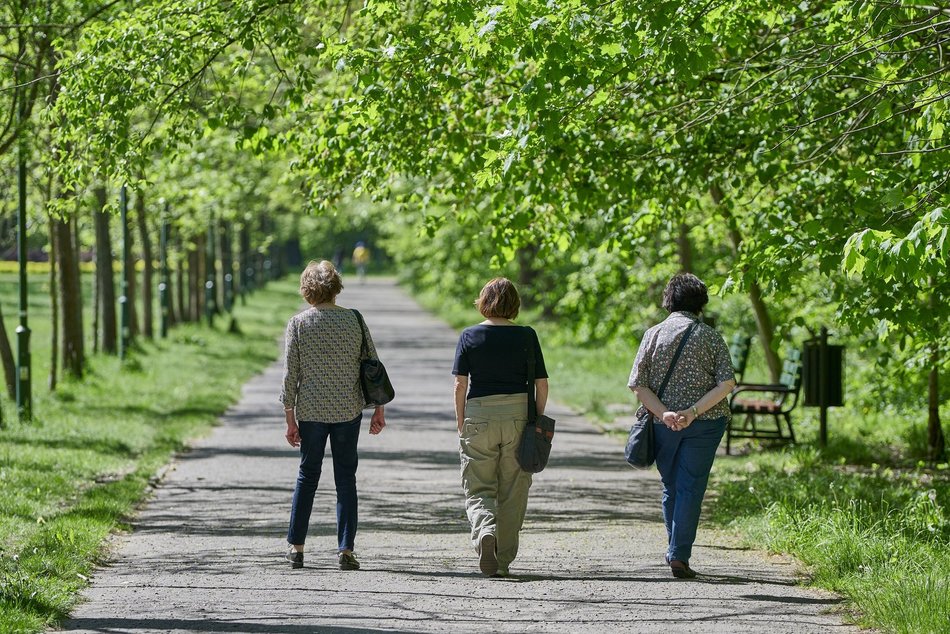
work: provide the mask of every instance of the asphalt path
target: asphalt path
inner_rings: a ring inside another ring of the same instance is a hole
[[[623,462],[620,444],[554,401],[547,412],[559,421],[551,463],[533,482],[519,556],[508,579],[483,578],[469,540],[459,476],[458,441],[453,417],[451,365],[458,333],[421,308],[390,280],[369,280],[364,285],[350,280],[338,303],[362,310],[398,394],[387,408],[387,428],[378,436],[368,435],[369,411],[364,418],[359,464],[360,524],[356,545],[361,571],[340,571],[336,559],[335,496],[329,455],[314,507],[304,569],[292,570],[282,557],[299,454],[285,443],[279,392],[283,364],[276,364],[246,384],[242,397],[210,434],[177,457],[134,520],[132,533],[116,537],[109,563],[99,570],[63,629],[94,633],[225,632],[272,634],[399,632],[858,632],[841,620],[838,597],[801,587],[795,562],[736,547],[732,539],[701,526],[691,564],[703,574],[696,580],[673,580],[662,560],[665,547],[657,472],[632,470]]]

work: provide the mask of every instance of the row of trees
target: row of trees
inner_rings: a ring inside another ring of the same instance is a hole
[[[778,373],[778,350],[794,324],[834,318],[854,339],[872,347],[912,392],[880,391],[891,403],[928,401],[928,442],[932,459],[944,456],[939,375],[948,368],[950,224],[950,156],[944,134],[950,90],[946,80],[950,9],[937,4],[892,0],[805,1],[789,7],[759,0],[582,2],[502,0],[493,5],[463,0],[433,2],[241,0],[214,3],[152,0],[145,2],[55,3],[78,28],[46,33],[35,45],[55,48],[43,72],[56,78],[44,104],[50,167],[61,200],[71,201],[99,178],[155,182],[164,196],[183,196],[191,168],[207,160],[218,184],[260,178],[250,190],[280,214],[303,205],[330,216],[344,199],[375,200],[384,211],[374,217],[394,253],[422,281],[468,294],[484,261],[522,276],[548,313],[570,314],[581,337],[604,338],[630,323],[631,309],[653,305],[659,284],[675,269],[696,270],[727,296],[744,297],[744,309],[722,317],[734,327],[755,327],[771,374]],[[200,205],[194,222],[205,224]]]
[[[18,160],[25,163],[27,247],[24,257],[48,260],[52,328],[48,389],[55,389],[62,374],[82,380],[89,351],[116,354],[139,337],[152,338],[159,334],[156,320],[163,314],[165,326],[202,319],[229,310],[236,293],[243,293],[287,269],[287,257],[300,252],[264,211],[284,203],[276,169],[264,162],[234,156],[235,135],[223,135],[173,161],[158,151],[147,167],[139,166],[135,175],[98,173],[81,183],[70,181],[57,162],[63,148],[59,128],[63,120],[53,112],[63,91],[64,70],[59,67],[64,54],[74,49],[84,30],[116,19],[135,3],[109,2],[43,2],[17,1],[0,3],[0,58],[5,69],[0,96],[0,171],[7,186],[0,198],[0,253],[16,253],[17,186],[15,176]],[[0,355],[6,392],[11,400],[16,397],[16,363],[4,314],[0,311]],[[93,283],[85,286],[81,270],[85,261],[94,263]],[[126,191],[116,183],[131,182],[127,204],[119,205]],[[117,310],[128,308],[123,334]],[[160,288],[166,299],[162,308],[157,307]],[[119,214],[120,206],[128,206],[127,213]]]

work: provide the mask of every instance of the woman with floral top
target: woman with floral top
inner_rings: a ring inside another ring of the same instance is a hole
[[[364,329],[357,312],[335,305],[336,297],[343,287],[339,274],[329,261],[311,262],[301,274],[299,291],[311,307],[294,316],[288,323],[285,342],[286,360],[281,401],[284,407],[287,428],[285,438],[291,446],[300,448],[301,460],[293,498],[288,539],[290,547],[287,557],[293,568],[303,568],[303,551],[315,494],[321,474],[326,444],[330,442],[337,497],[338,559],[341,570],[357,570],[360,566],[353,553],[358,518],[357,507],[356,471],[358,463],[357,446],[363,409],[366,404],[361,387],[359,374]],[[384,407],[377,406],[371,420],[369,434],[379,434],[385,425]],[[377,358],[376,349],[367,328],[365,334],[369,358]]]
[[[664,292],[662,306],[671,313],[663,322],[647,330],[642,340],[627,384],[654,417],[657,466],[663,483],[662,508],[668,536],[668,548],[665,559],[675,578],[693,578],[697,575],[688,564],[695,539],[702,502],[716,451],[730,418],[730,410],[726,399],[736,384],[728,348],[723,338],[716,330],[700,321],[700,314],[708,301],[707,287],[693,274],[679,274],[671,279]],[[691,326],[694,326],[669,379],[661,401],[657,394],[681,341]]]

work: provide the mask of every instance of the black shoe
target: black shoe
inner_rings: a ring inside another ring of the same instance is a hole
[[[339,565],[341,570],[360,570],[360,564],[352,553],[353,552],[339,552]]]
[[[301,551],[296,551],[292,549],[287,552],[285,557],[291,564],[291,569],[296,569],[303,568],[304,564],[304,553]]]

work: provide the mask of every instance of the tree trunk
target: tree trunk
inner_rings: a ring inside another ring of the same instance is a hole
[[[250,239],[249,230],[245,222],[240,231],[238,265],[239,270],[237,278],[237,289],[241,297],[242,305],[246,305],[246,297],[248,292],[249,278],[248,269],[250,262]]]
[[[200,265],[201,259],[200,241],[189,251],[188,258],[188,275],[189,297],[188,304],[190,321],[195,322],[200,321],[201,317],[201,303],[203,287],[203,280],[201,276]]]
[[[680,223],[678,227],[677,241],[681,272],[689,273],[693,273],[693,252],[691,243],[689,239],[689,227],[684,223]]]
[[[95,253],[96,261],[92,287],[93,296],[92,299],[93,310],[91,330],[92,338],[92,352],[94,355],[99,353],[100,335],[101,291],[100,276],[98,270],[98,252]],[[96,222],[94,218],[94,231]]]
[[[220,246],[219,251],[221,263],[222,275],[221,291],[222,302],[221,306],[228,312],[233,312],[234,286],[234,265],[232,236],[229,223],[223,223],[219,233],[220,241]]]
[[[752,306],[756,321],[759,338],[769,370],[771,382],[777,383],[781,375],[781,361],[773,347],[774,339],[774,326],[762,296],[761,288],[756,280],[752,280],[748,284],[749,299]],[[734,255],[738,256],[742,240],[734,217],[726,207],[720,204],[724,198],[724,194],[717,184],[712,184],[709,189],[712,198],[717,207],[727,221],[728,231]]]
[[[93,190],[97,201],[97,208],[94,214],[96,241],[96,271],[99,299],[101,303],[102,327],[102,350],[107,354],[116,354],[118,349],[117,340],[117,321],[115,285],[110,228],[110,214],[103,211],[107,201],[107,193],[104,186],[98,186]]]
[[[176,303],[177,286],[176,271],[177,267],[172,264],[176,261],[170,257],[172,251],[171,226],[169,225],[164,254],[165,260],[165,271],[160,271],[160,276],[165,275],[166,291],[166,299],[168,308],[167,325],[170,330],[179,320],[179,316],[177,312]]]
[[[782,366],[779,356],[773,347],[774,341],[774,326],[766,306],[761,295],[761,290],[757,282],[753,280],[749,285],[749,296],[755,316],[759,336],[763,346],[766,360],[769,369],[771,381],[777,384],[781,376]]]
[[[931,356],[931,367],[929,375],[928,388],[928,458],[932,463],[944,462],[947,458],[945,437],[942,428],[939,413],[940,400],[939,395],[939,353],[935,346]]]
[[[4,375],[4,379],[10,399],[16,399],[16,364],[13,352],[5,325],[2,312],[2,308],[0,308],[0,360],[2,360]]]
[[[128,325],[129,331],[130,341],[134,339],[140,332],[138,324],[138,319],[136,303],[136,259],[133,253],[134,241],[132,227],[127,227],[126,233],[129,243],[126,250],[127,257],[125,269],[126,274],[125,278],[127,287],[126,294],[126,298],[129,308],[129,321]],[[127,214],[126,220],[127,224],[131,221]]]
[[[153,281],[154,271],[152,255],[152,246],[149,234],[145,208],[144,194],[140,190],[136,197],[136,216],[142,247],[142,255],[144,264],[142,294],[143,306],[143,335],[151,340],[154,336],[153,320],[154,316],[153,295]]]
[[[180,281],[176,278],[175,271],[170,262],[167,265],[166,294],[166,298],[168,309],[167,325],[170,330],[179,320],[176,305],[177,283]]]
[[[41,192],[47,208],[47,226],[49,246],[49,265],[48,290],[50,302],[50,365],[48,377],[48,390],[54,392],[58,383],[58,371],[59,343],[60,333],[57,276],[57,238],[55,226],[56,219],[51,210],[51,204],[55,195],[54,192],[55,176],[54,172],[49,172],[41,187]]]
[[[81,345],[82,361],[83,368],[85,368],[85,346],[84,339],[85,333],[83,325],[82,311],[83,303],[83,293],[81,263],[81,256],[82,252],[79,222],[79,205],[77,204],[75,208],[77,213],[72,216],[71,229],[74,247],[74,285],[77,303],[76,305],[77,315],[76,321],[78,325],[78,339]],[[62,263],[58,261],[58,269],[59,275],[62,275]],[[64,310],[62,302],[60,303],[61,311]]]
[[[49,289],[51,312],[51,339],[50,368],[48,378],[48,385],[50,392],[55,391],[58,380],[58,361],[59,349],[58,345],[60,332],[59,321],[59,309],[57,278],[57,234],[55,226],[57,220],[52,216],[48,216],[50,248],[49,253]]]
[[[516,250],[516,261],[518,265],[518,285],[521,292],[542,308],[542,318],[553,318],[554,312],[550,297],[547,291],[551,290],[542,275],[542,271],[536,263],[539,250],[538,245],[526,245]]]
[[[185,265],[185,259],[184,254],[179,251],[180,254],[176,262],[175,271],[176,284],[174,297],[178,300],[172,304],[177,304],[176,313],[176,323],[187,322],[187,315],[185,301],[185,273],[184,269]]]
[[[60,301],[62,312],[62,361],[64,373],[75,377],[81,377],[83,373],[84,357],[81,307],[82,308],[78,255],[74,249],[73,234],[73,222],[56,219],[55,222],[57,258],[60,272],[59,279]]]

